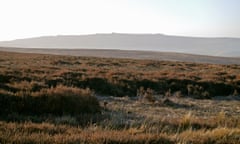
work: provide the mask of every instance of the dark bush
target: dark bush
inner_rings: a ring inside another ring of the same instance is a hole
[[[11,113],[15,113],[31,115],[47,114],[60,115],[73,115],[85,113],[95,113],[100,111],[100,107],[98,101],[96,97],[92,96],[92,92],[88,89],[81,89],[70,87],[60,85],[54,88],[46,89],[42,89],[41,91],[33,93],[21,91],[13,95],[1,94],[0,97],[0,103],[1,107],[0,111],[2,115]]]

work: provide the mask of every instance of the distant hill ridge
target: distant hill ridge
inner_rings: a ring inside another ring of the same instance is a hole
[[[81,56],[93,57],[114,58],[119,58],[138,59],[142,59],[166,61],[175,61],[190,62],[201,63],[222,64],[236,64],[240,65],[240,58],[226,57],[219,57],[211,56],[197,55],[180,53],[168,52],[158,52],[144,51],[124,50],[117,50],[89,49],[47,49],[27,48],[16,48],[4,47],[0,47],[0,51],[14,52],[27,53],[49,54],[60,55]]]
[[[193,54],[204,55],[216,56],[233,57],[240,57],[240,38],[212,38],[194,37],[172,36],[160,34],[128,34],[112,33],[110,34],[102,34],[80,35],[70,35],[48,36],[32,38],[22,39],[0,42],[0,47],[11,47],[34,48],[50,48],[73,49],[109,49],[132,50],[156,51],[165,52],[172,52]]]

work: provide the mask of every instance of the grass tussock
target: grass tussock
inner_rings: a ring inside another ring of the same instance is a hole
[[[62,115],[74,115],[84,113],[95,113],[100,111],[100,107],[97,99],[93,95],[90,89],[81,89],[73,87],[69,87],[61,85],[47,89],[42,89],[38,92],[24,91],[15,92],[17,93],[0,92],[1,96],[0,95],[1,114],[4,115],[12,113],[32,115],[41,115],[45,114]]]
[[[236,144],[240,142],[240,136],[239,138],[240,133],[240,129],[219,128],[218,128],[211,130],[197,130],[199,131],[188,130],[181,133],[177,136],[177,141],[180,141],[180,143],[186,143],[207,144],[213,144],[217,143],[222,144],[228,143],[226,144]]]

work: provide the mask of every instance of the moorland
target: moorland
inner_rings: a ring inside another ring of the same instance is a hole
[[[0,54],[0,143],[236,143],[240,143],[240,122],[239,118],[240,110],[240,100],[239,96],[240,90],[240,65],[234,64],[212,64],[174,61],[119,58],[108,58],[76,56],[7,52],[1,51]]]

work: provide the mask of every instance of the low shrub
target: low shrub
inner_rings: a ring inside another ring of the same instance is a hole
[[[100,107],[97,99],[93,95],[90,89],[82,89],[60,85],[53,88],[45,89],[40,90],[39,92],[35,92],[21,91],[11,95],[1,94],[0,105],[4,105],[4,107],[1,107],[1,114],[14,113],[24,114],[37,115],[42,114],[65,115],[73,115],[85,113],[95,113],[100,111]]]

